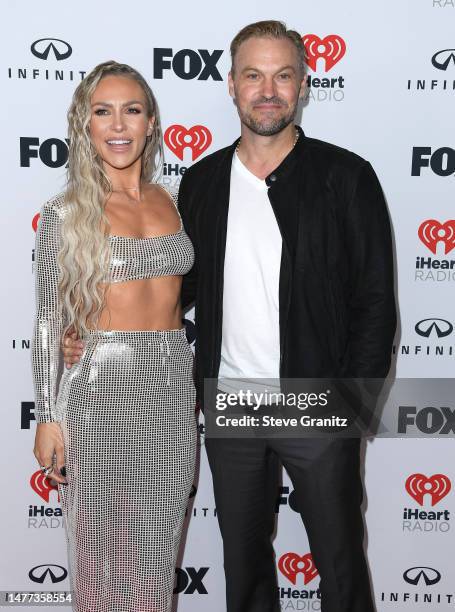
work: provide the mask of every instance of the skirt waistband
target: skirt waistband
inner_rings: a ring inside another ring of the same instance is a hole
[[[87,341],[99,339],[105,341],[120,341],[138,343],[168,340],[186,338],[186,329],[184,327],[179,329],[159,330],[89,330],[84,335],[82,340]]]

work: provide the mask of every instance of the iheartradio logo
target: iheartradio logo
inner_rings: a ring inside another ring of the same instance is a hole
[[[32,222],[32,227],[35,233],[37,230],[38,224],[40,216],[40,213],[38,213],[33,217]]]
[[[444,245],[444,251],[446,255],[455,248],[455,220],[449,220],[444,223],[441,223],[433,218],[425,221],[418,227],[418,236],[422,243],[434,254],[436,254],[437,244],[441,241]]]
[[[431,501],[431,506],[434,506],[447,496],[451,489],[451,482],[449,478],[442,474],[435,474],[430,477],[417,473],[408,477],[405,484],[406,491],[419,505],[424,506],[424,496],[429,494]]]
[[[49,503],[50,495],[51,490],[57,491],[58,497],[58,501],[60,501],[58,490],[58,486],[56,484],[52,484],[50,480],[46,477],[44,475],[40,469],[31,476],[30,480],[30,484],[33,490],[47,503]]]
[[[181,125],[175,124],[166,129],[164,136],[164,140],[168,148],[183,162],[184,152],[185,148],[190,148],[192,153],[192,161],[194,161],[209,147],[212,142],[212,136],[209,129],[202,125],[195,125],[188,129]]]
[[[314,34],[307,34],[302,39],[306,50],[307,56],[306,63],[314,73],[317,69],[317,60],[321,58],[325,60],[325,72],[329,72],[343,57],[346,51],[346,43],[339,35],[331,34],[322,39],[318,36]]]
[[[314,564],[311,552],[301,556],[293,552],[288,552],[281,556],[278,562],[278,568],[280,571],[292,584],[296,585],[297,576],[299,573],[303,574],[304,580],[304,585],[308,584],[311,581],[319,574]]]

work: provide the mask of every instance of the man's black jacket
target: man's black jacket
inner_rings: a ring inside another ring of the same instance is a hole
[[[396,325],[391,232],[386,204],[379,182],[370,164],[355,154],[330,144],[306,137],[298,127],[300,135],[296,145],[276,170],[266,178],[269,197],[283,240],[279,287],[280,373],[281,378],[342,377],[385,377],[389,369],[392,343]],[[194,268],[183,280],[182,303],[185,308],[195,300],[196,340],[196,382],[199,398],[203,399],[204,378],[216,378],[219,370],[222,334],[223,279],[230,186],[231,163],[237,142],[206,157],[188,169],[182,179],[179,194],[179,207],[185,228],[195,248],[196,259]],[[258,305],[250,303],[253,314]]]

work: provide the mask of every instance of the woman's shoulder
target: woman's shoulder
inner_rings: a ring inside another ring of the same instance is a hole
[[[65,199],[65,192],[56,195],[47,200],[42,206],[40,210],[37,237],[40,238],[51,235],[60,235],[68,206]]]
[[[167,184],[163,183],[159,182],[161,183],[155,183],[158,185],[168,193],[174,202],[174,203],[177,207],[178,201],[178,187],[171,186]]]
[[[65,192],[61,192],[47,200],[42,207],[41,214],[50,214],[57,217],[62,221],[68,208],[68,205],[65,198]]]

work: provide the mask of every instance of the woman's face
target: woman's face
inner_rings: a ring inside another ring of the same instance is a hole
[[[136,162],[140,164],[140,159],[146,143],[146,137],[152,133],[154,117],[147,117],[147,111],[146,96],[138,82],[131,78],[124,76],[114,76],[110,75],[103,78],[96,87],[91,99],[91,109],[90,132],[92,143],[105,165],[119,170],[131,167]]]

